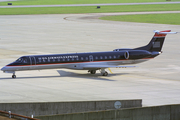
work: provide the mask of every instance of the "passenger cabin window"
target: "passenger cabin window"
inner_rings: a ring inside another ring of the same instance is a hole
[[[102,55],[101,57],[100,55],[100,59],[103,59]]]
[[[107,56],[105,56],[105,59],[107,59]]]
[[[116,59],[116,56],[114,54],[114,59]]]
[[[113,57],[109,56],[109,60],[110,59]]]
[[[88,60],[88,57],[86,57],[86,60]]]
[[[83,57],[81,57],[81,60],[83,60]]]
[[[96,55],[95,59],[97,60],[98,58]]]

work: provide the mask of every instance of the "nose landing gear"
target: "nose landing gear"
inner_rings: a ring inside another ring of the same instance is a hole
[[[15,72],[14,74],[13,72],[12,78],[16,78]]]

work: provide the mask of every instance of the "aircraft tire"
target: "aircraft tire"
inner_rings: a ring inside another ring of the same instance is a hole
[[[96,70],[91,70],[90,72],[91,74],[95,74],[96,72]]]
[[[108,74],[108,72],[106,72],[102,74],[104,75],[102,76],[107,76]]]
[[[16,75],[12,75],[12,78],[16,78]]]

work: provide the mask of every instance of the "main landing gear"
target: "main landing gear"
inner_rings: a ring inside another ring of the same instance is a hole
[[[105,69],[100,69],[101,75],[103,76],[107,76],[108,74],[107,70],[106,72]],[[96,72],[96,70],[89,70],[88,72],[92,73],[90,74],[95,74]]]
[[[105,71],[105,73],[101,73],[102,76],[108,76],[108,72]]]
[[[96,70],[89,70],[88,72],[92,73],[90,74],[95,74],[96,72]]]
[[[103,76],[107,76],[108,74],[107,70],[106,72],[105,69],[101,69],[100,72],[101,70],[101,75]]]

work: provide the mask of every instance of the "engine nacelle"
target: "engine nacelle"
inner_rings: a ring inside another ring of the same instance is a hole
[[[129,51],[125,51],[124,56],[125,59],[140,59],[150,57],[152,55],[151,52],[144,50],[131,50]]]

